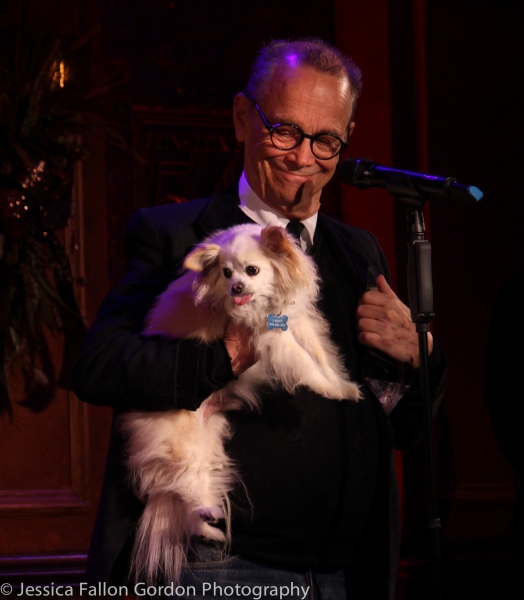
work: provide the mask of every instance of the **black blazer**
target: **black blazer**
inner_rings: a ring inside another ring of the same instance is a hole
[[[126,232],[127,271],[123,281],[107,295],[87,336],[73,373],[76,395],[88,403],[114,407],[117,413],[123,410],[163,410],[175,408],[196,409],[211,392],[225,386],[233,377],[229,356],[222,341],[206,345],[192,340],[175,340],[141,335],[145,318],[154,300],[178,274],[184,257],[195,244],[214,231],[251,221],[239,208],[237,190],[220,192],[212,197],[187,203],[138,210]],[[408,448],[422,437],[421,399],[418,393],[415,376],[411,389],[387,418],[378,401],[375,402],[382,446],[381,485],[374,521],[369,527],[352,577],[359,597],[393,598],[399,545],[399,519],[393,448]],[[122,440],[115,429],[112,434],[102,495],[90,549],[86,575],[91,584],[102,581],[121,582],[126,573],[131,533],[143,507],[127,484],[122,458]],[[317,227],[336,249],[341,266],[360,294],[365,291],[369,265],[376,275],[383,273],[389,280],[389,270],[384,256],[375,238],[371,233],[339,222],[320,214]],[[434,406],[438,406],[445,384],[445,363],[436,344],[430,362]]]

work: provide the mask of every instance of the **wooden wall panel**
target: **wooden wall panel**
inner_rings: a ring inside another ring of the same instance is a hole
[[[46,410],[36,414],[19,405],[15,406],[13,424],[4,418],[0,422],[0,580],[25,583],[77,581],[82,572],[96,512],[107,448],[111,411],[89,406],[78,401],[72,393],[58,389],[57,396]],[[107,231],[105,187],[106,179],[103,145],[94,139],[89,141],[91,156],[76,167],[72,218],[63,240],[66,248],[72,251],[71,259],[74,275],[85,280],[86,285],[76,290],[81,311],[89,325],[107,289]],[[80,26],[90,27],[95,20],[99,2],[94,1],[86,11],[75,11],[73,20],[62,27],[61,34],[76,35]],[[55,365],[61,362],[61,341],[51,339]],[[31,1],[23,3],[31,18]],[[51,22],[45,18],[42,22],[44,28]]]
[[[36,414],[19,405],[15,405],[13,423],[4,418],[0,423],[0,455],[3,459],[0,474],[0,575],[5,565],[26,564],[29,557],[37,564],[39,555],[44,563],[51,561],[55,568],[60,559],[66,562],[72,557],[86,556],[97,506],[108,439],[111,411],[89,406],[77,400],[72,393],[58,389],[56,397],[45,411]],[[99,218],[104,206],[103,190],[105,183],[103,153],[99,153],[93,160],[85,161],[77,170],[74,217],[71,227],[76,227],[80,252],[72,261],[75,274],[91,282],[79,294],[81,310],[90,322],[107,288],[107,272],[100,268],[106,262],[106,220]],[[53,354],[58,365],[61,358],[60,340],[55,340]]]
[[[39,414],[28,413],[23,407],[16,406],[14,413],[15,425],[4,431],[0,445],[0,454],[12,460],[7,460],[0,479],[0,516],[23,514],[29,515],[58,513],[66,507],[76,508],[85,511],[87,499],[87,457],[85,452],[87,428],[87,407],[81,404],[70,394],[60,390],[55,401],[46,413],[44,418]]]

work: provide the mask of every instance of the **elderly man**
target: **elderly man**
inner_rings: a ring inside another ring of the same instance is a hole
[[[359,71],[352,61],[320,40],[289,42],[274,41],[264,47],[254,65],[245,92],[238,94],[233,107],[237,139],[245,144],[244,172],[237,187],[203,200],[139,211],[127,231],[128,271],[122,283],[106,299],[89,334],[75,369],[77,395],[88,403],[113,406],[118,412],[133,409],[156,411],[177,408],[195,410],[210,393],[221,388],[253,363],[245,331],[229,328],[224,339],[210,344],[141,336],[144,319],[153,302],[175,276],[180,263],[192,246],[211,232],[240,223],[279,224],[292,229],[317,264],[322,281],[320,308],[331,324],[332,337],[341,350],[352,377],[363,384],[365,399],[358,403],[329,401],[303,387],[293,396],[276,390],[265,394],[261,414],[231,413],[234,435],[228,447],[244,485],[233,493],[231,546],[227,549],[196,540],[181,584],[200,594],[257,597],[287,592],[299,597],[388,599],[393,598],[400,526],[392,449],[413,445],[422,435],[421,400],[417,391],[418,339],[408,311],[388,285],[388,266],[374,236],[319,214],[322,190],[334,174],[340,151],[346,147],[354,127],[353,115],[361,84]],[[124,582],[128,573],[134,526],[143,507],[127,484],[121,458],[122,442],[115,430],[112,439],[102,499],[90,551],[88,574],[90,581]],[[389,416],[364,380],[372,372],[385,379],[401,370],[410,388]],[[445,381],[444,360],[429,334],[431,384],[434,403],[439,401]],[[376,289],[367,292],[369,273],[377,274]]]

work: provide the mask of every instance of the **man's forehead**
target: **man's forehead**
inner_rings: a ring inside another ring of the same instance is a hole
[[[325,79],[339,85],[341,93],[347,93],[350,88],[349,80],[344,71],[336,74],[318,70],[311,66],[301,63],[297,54],[289,54],[284,57],[284,59],[274,66],[273,70],[268,75],[264,88],[268,89],[290,85],[297,85],[304,80]]]
[[[351,109],[351,88],[348,78],[343,75],[335,75],[318,71],[311,67],[300,64],[296,55],[290,53],[283,62],[276,67],[264,86],[259,102],[265,101],[266,105],[271,108],[272,117],[283,118],[293,116],[286,114],[298,105],[308,106],[329,105],[331,109],[331,116],[342,122],[343,128],[347,126]]]

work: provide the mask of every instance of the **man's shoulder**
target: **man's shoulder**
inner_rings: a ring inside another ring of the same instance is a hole
[[[182,203],[175,203],[139,209],[134,213],[131,223],[131,227],[135,222],[147,221],[155,228],[163,229],[165,228],[172,229],[174,224],[177,228],[193,223],[203,213],[211,200],[211,197],[207,197]]]
[[[360,279],[366,283],[368,270],[370,266],[372,270],[376,275],[381,273],[385,275],[386,279],[390,281],[390,273],[385,256],[376,238],[370,231],[350,225],[324,215],[319,215],[319,224],[322,229],[325,236],[331,238],[343,255],[345,255],[349,262],[355,269],[360,270]]]
[[[378,247],[378,242],[375,236],[368,230],[354,226],[348,224],[323,214],[319,214],[320,221],[324,227],[330,230],[332,234],[336,236],[341,242],[360,247],[370,248],[369,249]]]
[[[227,212],[238,205],[238,195],[233,192],[233,185],[209,196],[181,203],[175,203],[152,207],[137,209],[130,223],[130,229],[141,226],[146,223],[158,231],[167,231],[174,233],[191,226],[200,220],[206,212],[217,213]]]

